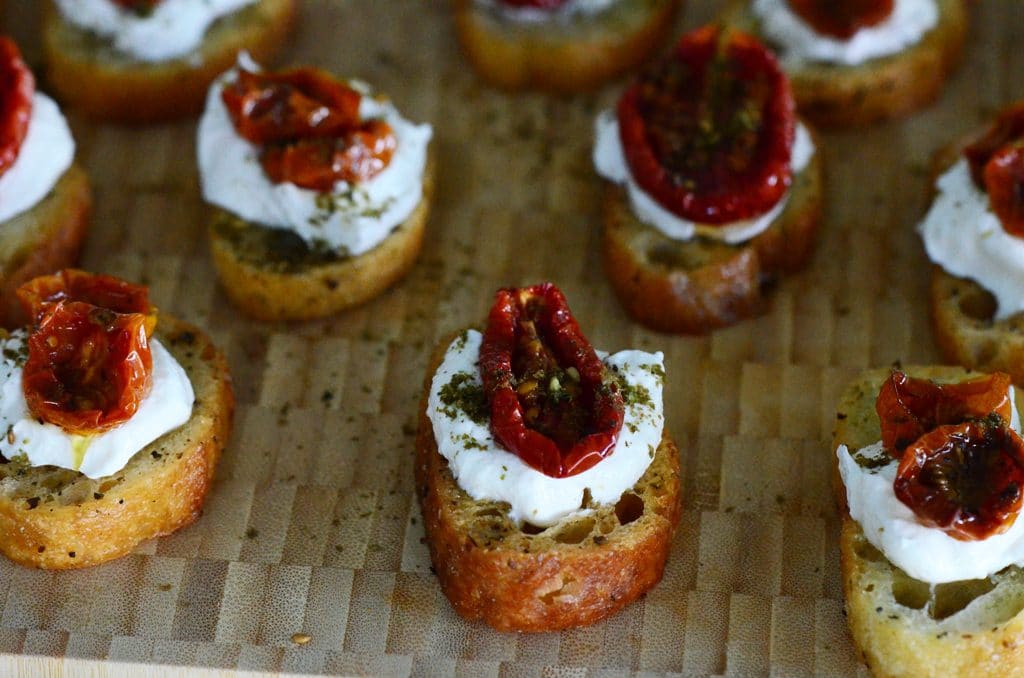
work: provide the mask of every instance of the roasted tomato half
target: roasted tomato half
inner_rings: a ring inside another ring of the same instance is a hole
[[[29,318],[38,318],[48,306],[59,301],[79,301],[121,313],[138,313],[155,318],[155,311],[150,304],[146,287],[132,284],[113,276],[90,273],[75,269],[65,269],[55,274],[37,277],[21,286],[16,293]],[[154,328],[149,327],[148,337]]]
[[[324,71],[310,67],[277,73],[256,73],[240,70],[236,80],[223,89],[222,98],[239,134],[252,143],[262,145],[261,163],[269,178],[275,182],[289,182],[311,190],[328,191],[339,181],[355,182],[368,180],[381,172],[390,161],[397,144],[393,130],[387,123],[379,120],[361,121],[359,110],[361,94]]]
[[[926,434],[907,448],[901,460],[894,484],[895,495],[911,509],[923,524],[940,528],[955,539],[976,540],[1006,531],[1017,518],[1024,494],[1024,440],[1006,424],[1001,417],[993,415],[984,419],[958,424],[941,426]]]
[[[498,290],[480,351],[480,366],[483,385],[491,409],[491,428],[497,441],[532,467],[552,477],[568,477],[589,469],[612,452],[624,419],[624,401],[617,385],[606,377],[605,367],[581,332],[560,290],[551,283],[526,288]]]
[[[991,209],[1000,220],[1007,233],[1024,238],[1024,102],[1019,102],[1003,110],[990,128],[984,135],[963,150],[970,166],[972,178],[977,186],[988,194]]]
[[[17,45],[9,38],[0,36],[0,175],[4,174],[15,162],[20,152],[22,144],[27,134],[32,110],[32,101],[35,90],[35,83],[33,75],[22,59]]]
[[[905,448],[926,433],[939,426],[962,423],[967,420],[982,418],[994,412],[1009,424],[1011,413],[1011,404],[1008,394],[1011,379],[1006,373],[997,373],[960,383],[938,384],[929,380],[910,377],[900,370],[893,370],[880,391],[876,401],[876,412],[880,421],[883,447],[896,457],[901,457]]]
[[[335,137],[324,137],[305,139],[290,144],[270,146],[264,149],[261,159],[262,164],[269,178],[276,183],[289,182],[304,188],[320,191],[329,191],[338,180],[353,183],[374,177],[386,168],[396,148],[396,139],[390,126],[385,121],[371,120],[352,131],[343,133]]]
[[[894,0],[788,0],[788,4],[794,12],[819,33],[842,40],[847,40],[854,36],[859,30],[880,24],[892,14],[894,7]]]
[[[794,101],[788,81],[772,54],[752,35],[710,26],[685,35],[671,55],[645,72],[624,94],[618,105],[619,131],[629,166],[639,185],[665,207],[682,218],[704,224],[721,224],[754,217],[768,211],[784,196],[791,182],[790,153],[795,133]]]
[[[30,413],[42,420],[61,427],[70,433],[91,434],[102,432],[127,420],[134,414],[151,387],[152,357],[147,335],[147,316],[140,313],[120,313],[84,302],[63,300],[49,305],[28,340],[28,357],[23,370],[23,391]]]
[[[150,14],[163,0],[113,0],[114,4],[118,5],[125,8],[142,15]]]
[[[499,0],[500,4],[515,7],[529,7],[547,10],[555,10],[566,4],[569,0]]]

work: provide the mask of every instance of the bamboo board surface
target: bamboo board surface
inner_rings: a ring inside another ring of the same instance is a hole
[[[190,667],[307,673],[464,674],[468,675],[615,674],[629,670],[705,675],[864,675],[846,631],[838,564],[838,523],[830,490],[828,445],[838,392],[862,368],[937,359],[925,311],[927,263],[912,227],[926,206],[926,166],[932,150],[978,126],[997,106],[1024,96],[1024,3],[1008,0],[977,1],[965,61],[937,105],[904,122],[822,136],[828,176],[827,222],[810,269],[779,284],[770,314],[706,338],[667,337],[645,331],[624,318],[601,271],[596,239],[601,188],[589,161],[593,115],[616,99],[618,84],[596,95],[561,99],[501,93],[480,85],[457,51],[447,3],[436,0],[304,0],[300,28],[285,62],[310,63],[366,80],[393,97],[409,119],[434,123],[439,183],[422,258],[406,281],[367,306],[326,321],[292,325],[249,322],[233,310],[216,284],[204,236],[206,210],[199,196],[194,157],[195,122],[135,129],[98,125],[71,116],[80,158],[94,182],[96,209],[83,265],[147,283],[158,307],[204,326],[229,355],[238,402],[235,432],[200,521],[170,537],[146,543],[128,557],[94,569],[63,573],[29,570],[0,559],[0,671],[127,673]],[[557,634],[513,635],[463,621],[451,611],[431,572],[412,484],[412,432],[427,356],[438,339],[455,329],[482,322],[496,287],[557,281],[595,346],[612,350],[634,346],[666,352],[666,413],[682,454],[684,512],[664,581],[646,597],[602,624]],[[4,29],[16,36],[39,73],[35,2],[7,1]],[[712,19],[718,2],[691,0],[676,33]]]

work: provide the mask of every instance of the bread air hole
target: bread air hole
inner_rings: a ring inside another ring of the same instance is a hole
[[[591,517],[587,517],[572,522],[567,525],[554,534],[553,538],[556,542],[564,544],[579,544],[593,532],[595,525],[595,519]]]
[[[626,525],[635,521],[643,515],[645,507],[642,499],[637,495],[631,492],[624,493],[615,506],[615,513],[618,520],[621,525]]]
[[[968,580],[936,585],[933,587],[926,583],[912,578],[898,570],[894,572],[892,591],[894,599],[901,605],[914,609],[925,609],[930,617],[935,620],[942,620],[962,610],[978,597],[988,593],[996,587],[990,579]]]
[[[991,321],[996,311],[996,304],[994,296],[986,291],[981,289],[977,289],[966,294],[959,299],[959,306],[962,313],[972,319],[981,322],[987,322]]]
[[[543,603],[548,605],[563,602],[570,602],[579,592],[581,587],[577,581],[572,577],[559,574],[545,582],[542,586],[537,589],[536,595]]]

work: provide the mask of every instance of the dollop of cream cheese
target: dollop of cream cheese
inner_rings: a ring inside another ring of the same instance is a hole
[[[851,517],[860,525],[867,540],[884,554],[887,559],[915,579],[932,584],[983,578],[1012,564],[1024,564],[1024,521],[1019,516],[1006,532],[975,541],[959,541],[937,528],[921,524],[911,509],[896,497],[893,486],[899,464],[897,460],[872,468],[861,467],[856,458],[885,461],[888,457],[880,441],[851,454],[846,445],[840,445],[836,451]],[[1020,422],[1012,385],[1009,391],[1012,407],[1011,428],[1020,432]]]
[[[177,428],[190,419],[195,398],[192,386],[185,371],[170,353],[155,338],[150,341],[153,363],[151,389],[131,418],[110,430],[91,436],[72,435],[54,424],[42,423],[29,412],[22,390],[22,376],[27,336],[25,330],[17,330],[0,344],[0,453],[8,459],[24,458],[32,466],[56,466],[78,471],[93,479],[111,475],[121,470],[136,453],[164,434]]]
[[[538,24],[556,22],[566,22],[582,16],[590,16],[604,11],[621,0],[570,0],[555,10],[547,10],[534,7],[517,7],[508,5],[497,0],[476,0],[476,6],[489,11],[494,15],[506,21],[527,24]]]
[[[47,195],[72,163],[75,151],[75,144],[67,123],[56,103],[46,95],[36,92],[33,98],[31,115],[27,133],[15,162],[0,178],[0,222],[6,221],[33,207]]]
[[[108,40],[116,50],[136,60],[146,62],[161,62],[188,56],[200,45],[209,27],[217,20],[259,0],[164,0],[149,13],[143,15],[118,5],[110,0],[56,0],[57,7],[68,22]]]
[[[1024,239],[1011,235],[1005,231],[999,219],[991,210],[988,195],[973,184],[967,159],[962,158],[937,180],[938,193],[928,213],[918,226],[928,257],[952,275],[972,279],[994,295],[997,303],[996,320],[1001,320],[1024,310]]]
[[[935,0],[895,0],[893,11],[887,19],[874,26],[862,28],[846,41],[821,34],[790,9],[787,0],[753,0],[752,11],[760,23],[760,33],[779,48],[783,66],[796,66],[802,63],[815,62],[845,65],[858,65],[874,59],[892,55],[918,43],[938,22],[939,10]]]
[[[510,518],[517,523],[528,522],[541,527],[553,525],[571,514],[588,512],[582,506],[586,489],[596,505],[614,503],[639,480],[653,459],[660,444],[664,422],[662,395],[664,370],[662,354],[631,350],[601,356],[606,365],[620,375],[628,385],[649,396],[627,404],[623,425],[612,453],[588,470],[567,478],[554,478],[541,473],[501,446],[494,438],[488,424],[473,421],[461,408],[442,402],[441,391],[456,375],[467,375],[467,383],[481,384],[477,359],[483,335],[473,330],[469,330],[452,342],[432,381],[427,408],[439,452],[449,461],[450,468],[459,486],[475,499],[508,502]]]
[[[664,207],[638,184],[630,169],[621,140],[617,116],[614,110],[608,109],[599,114],[595,123],[596,140],[593,153],[593,162],[599,174],[607,180],[626,187],[633,213],[642,222],[655,228],[669,238],[684,241],[699,236],[732,244],[742,243],[753,238],[768,228],[784,209],[789,197],[788,192],[769,210],[760,216],[719,225],[697,223],[680,217]],[[804,125],[798,123],[791,153],[791,165],[794,176],[807,167],[815,151],[810,134]]]
[[[247,221],[271,228],[291,230],[312,247],[325,247],[351,256],[365,253],[380,243],[413,212],[423,196],[423,179],[432,129],[429,124],[414,124],[402,117],[391,102],[372,97],[362,83],[350,83],[364,93],[360,103],[360,114],[364,119],[382,118],[392,127],[397,141],[395,152],[386,168],[370,180],[354,184],[340,181],[329,194],[302,188],[290,183],[272,183],[259,163],[259,148],[238,135],[221,97],[222,88],[237,77],[237,70],[230,70],[211,86],[198,131],[198,160],[204,199]],[[241,55],[239,65],[249,71],[260,70],[246,55]]]

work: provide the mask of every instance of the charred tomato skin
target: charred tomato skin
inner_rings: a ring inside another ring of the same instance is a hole
[[[902,371],[894,369],[882,387],[876,400],[876,411],[880,423],[883,447],[896,458],[900,458],[906,447],[937,426],[962,423],[967,420],[985,417],[994,412],[1006,422],[1010,421],[1012,404],[1008,395],[1011,379],[1007,373],[996,373],[959,383],[937,384],[929,380],[913,378]]]
[[[790,154],[795,135],[795,103],[789,82],[772,53],[751,34],[709,25],[683,36],[673,53],[649,69],[625,91],[617,106],[620,136],[629,167],[638,184],[661,205],[683,219],[710,225],[719,225],[757,216],[768,211],[784,196],[792,181]]]
[[[10,169],[18,158],[23,143],[28,131],[32,110],[32,102],[35,91],[35,80],[31,71],[25,63],[15,42],[6,36],[0,36],[0,176]]]
[[[568,477],[589,469],[612,452],[624,420],[624,402],[617,386],[605,379],[604,366],[582,333],[560,290],[550,283],[524,288],[499,290],[489,314],[479,357],[481,376],[491,411],[491,428],[498,442],[533,468],[551,477]],[[556,395],[564,389],[568,394],[562,402],[536,398],[537,394]],[[559,377],[571,379],[574,384],[555,387]]]
[[[1024,442],[998,415],[984,419],[937,427],[907,447],[899,466],[894,484],[894,491],[898,499],[912,510],[923,524],[941,529],[952,537],[963,541],[980,540],[1006,531],[1014,523],[1020,510],[1024,491]]]
[[[895,5],[894,0],[786,0],[792,10],[818,33],[841,40],[848,40],[862,29],[878,25],[891,16]]]

